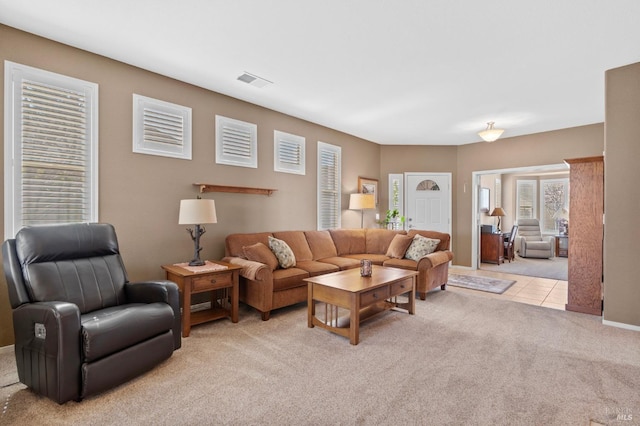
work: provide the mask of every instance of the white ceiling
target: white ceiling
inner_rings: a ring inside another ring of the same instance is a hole
[[[320,1],[298,0],[120,0],[98,1],[74,0],[0,0],[1,23],[360,137],[381,144],[461,145],[480,141],[476,133],[493,120],[507,137],[596,123],[604,121],[604,71],[640,61],[640,0],[328,0]],[[245,70],[275,83],[261,89],[236,80]]]

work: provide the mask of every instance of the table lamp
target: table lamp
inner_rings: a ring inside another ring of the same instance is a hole
[[[500,227],[501,219],[502,216],[506,216],[506,212],[500,207],[495,207],[490,214],[490,216],[494,216],[498,217],[497,230],[498,233],[502,232],[501,231]]]
[[[375,201],[374,194],[355,193],[350,195],[349,209],[354,210],[361,210],[361,228],[363,228],[363,215],[364,209],[371,209],[375,208]]]
[[[206,263],[200,259],[200,252],[202,249],[200,246],[200,238],[206,231],[202,224],[217,223],[215,204],[214,200],[196,198],[198,199],[191,199],[181,200],[179,214],[179,224],[195,225],[195,231],[191,228],[186,228],[194,242],[194,257],[189,263],[190,266],[201,266]]]

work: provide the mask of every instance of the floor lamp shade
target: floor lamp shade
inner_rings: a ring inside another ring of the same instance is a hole
[[[363,217],[364,209],[375,209],[375,199],[374,194],[355,193],[350,195],[349,210],[361,210],[361,229],[363,226]]]

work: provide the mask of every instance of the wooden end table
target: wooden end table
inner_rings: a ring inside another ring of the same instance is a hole
[[[229,316],[233,323],[238,323],[239,279],[240,266],[218,261],[208,261],[204,266],[194,267],[175,265],[162,265],[162,269],[166,271],[166,278],[178,285],[182,300],[182,337],[189,337],[191,326]],[[211,292],[211,308],[191,313],[191,294]],[[224,269],[213,269],[218,267],[224,267]]]
[[[418,272],[396,268],[373,265],[371,277],[360,277],[360,268],[356,268],[312,277],[304,279],[308,282],[308,328],[318,326],[345,337],[348,337],[352,345],[357,345],[359,341],[359,327],[361,322],[382,311],[397,308],[405,309],[410,315],[415,313],[415,285]],[[324,319],[316,318],[316,302],[325,302],[325,312]],[[345,308],[349,310],[349,317],[344,321],[339,317],[338,308]],[[399,302],[396,296],[408,294],[408,302],[404,303]]]

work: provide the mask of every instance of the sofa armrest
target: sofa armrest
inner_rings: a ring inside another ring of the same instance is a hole
[[[242,270],[240,271],[240,275],[245,278],[250,280],[257,281],[262,281],[268,279],[268,276],[271,275],[271,268],[265,264],[258,262],[240,258],[238,257],[226,257],[221,260],[235,265],[241,266]]]
[[[428,254],[424,256],[418,260],[417,270],[424,270],[435,267],[444,263],[450,262],[453,258],[453,252],[447,250],[443,251],[438,251]]]
[[[20,381],[40,394],[48,397],[61,404],[69,400],[76,400],[80,399],[81,367],[81,332],[80,313],[78,307],[71,302],[51,302],[25,303],[13,311],[16,361]]]
[[[125,289],[128,302],[133,303],[166,303],[171,306],[174,316],[174,325],[172,329],[174,337],[174,349],[179,349],[181,346],[181,318],[179,294],[179,289],[177,284],[171,281],[165,280],[154,280],[156,281],[130,282],[125,285]]]

